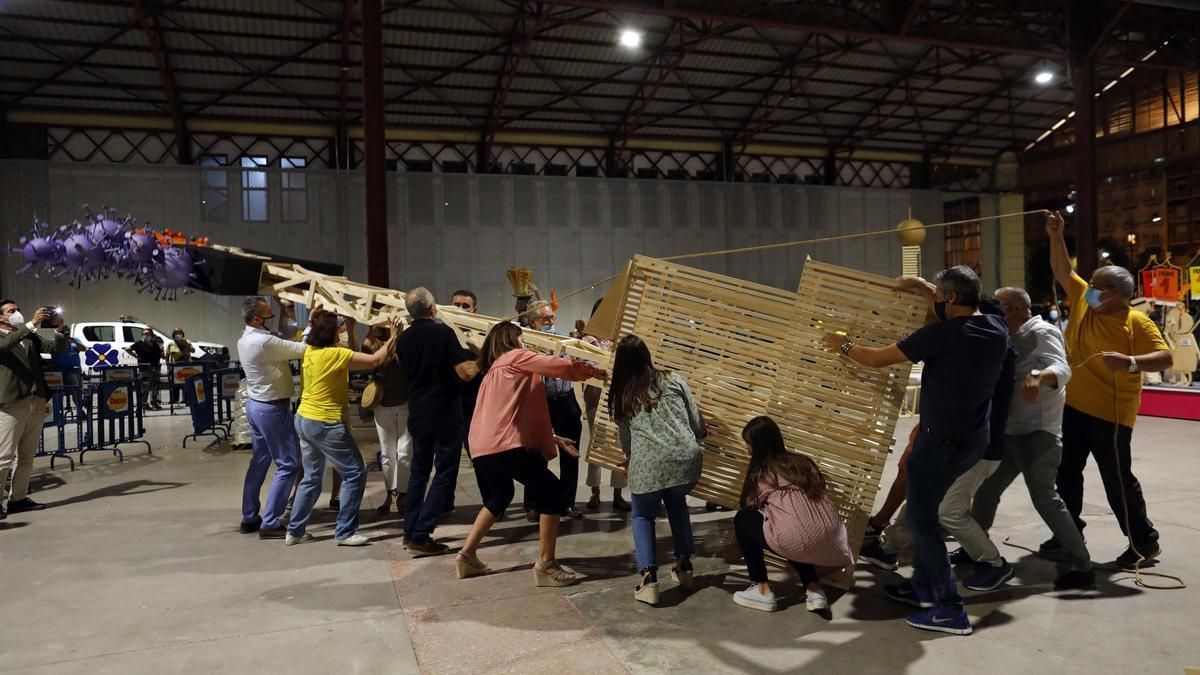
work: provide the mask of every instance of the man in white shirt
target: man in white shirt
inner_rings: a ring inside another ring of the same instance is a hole
[[[265,328],[266,321],[274,317],[266,298],[252,295],[243,302],[243,315],[246,327],[238,343],[238,353],[246,376],[248,396],[245,409],[252,435],[252,455],[245,478],[240,532],[248,534],[257,531],[261,539],[283,539],[287,533],[281,521],[300,464],[300,457],[291,408],[293,382],[289,361],[301,358],[307,346],[303,343],[283,339],[272,334]],[[274,477],[260,518],[260,494],[268,469],[273,461],[275,465]]]
[[[1063,450],[1061,439],[1066,386],[1072,375],[1061,332],[1053,325],[1032,314],[1029,294],[1019,288],[1001,288],[994,293],[1001,305],[1018,357],[1016,372],[1019,386],[1015,387],[1007,419],[1005,441],[1006,451],[998,469],[977,489],[971,513],[982,528],[989,529],[992,524],[1001,495],[1018,475],[1023,475],[1034,507],[1062,546],[1071,567],[1054,582],[1057,590],[1089,587],[1095,583],[1095,576],[1084,539],[1056,489],[1055,482]]]

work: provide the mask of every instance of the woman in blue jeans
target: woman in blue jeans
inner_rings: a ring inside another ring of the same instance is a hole
[[[665,504],[675,550],[676,562],[672,570],[672,579],[685,589],[691,588],[694,544],[686,497],[699,479],[702,465],[699,443],[706,435],[703,421],[686,382],[677,374],[655,368],[647,345],[635,335],[628,335],[617,344],[608,401],[611,418],[618,424],[620,445],[628,460],[627,470],[632,498],[633,530],[638,571],[642,578],[635,592],[635,599],[652,605],[658,602],[659,589],[655,561],[655,520],[660,502]]]
[[[286,545],[293,545],[312,538],[305,530],[313,506],[320,494],[326,459],[342,477],[338,515],[336,520],[335,539],[338,546],[362,546],[370,543],[368,538],[357,533],[359,509],[365,488],[366,470],[364,461],[345,420],[349,405],[348,392],[348,370],[372,370],[380,367],[390,352],[399,330],[399,322],[394,319],[389,322],[390,337],[378,351],[370,355],[337,346],[338,318],[333,312],[317,309],[311,314],[311,328],[305,340],[310,347],[304,353],[301,372],[302,388],[301,403],[297,409],[294,423],[301,451],[304,475],[297,491],[285,541]]]

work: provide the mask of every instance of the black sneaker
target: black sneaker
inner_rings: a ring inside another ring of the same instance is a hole
[[[1141,558],[1141,567],[1148,567],[1157,562],[1157,556],[1161,554],[1161,549],[1157,542],[1152,542],[1127,548],[1114,562],[1123,569],[1131,570],[1135,568]]]
[[[1060,556],[1065,555],[1065,550],[1062,544],[1054,536],[1042,543],[1039,547],[1038,552],[1041,554],[1049,556]]]
[[[1058,577],[1054,582],[1054,590],[1061,590],[1084,589],[1094,587],[1096,583],[1095,571],[1090,569],[1085,571],[1079,570],[1071,570]]]
[[[329,502],[329,509],[334,510],[340,510],[340,498],[331,498]]]
[[[975,574],[962,582],[964,587],[975,591],[989,591],[994,590],[1002,586],[1015,575],[1011,567],[1002,557],[1000,566],[995,566],[984,564],[978,565]]]
[[[28,497],[18,500],[9,502],[7,509],[9,513],[17,513],[42,510],[46,508],[46,505],[36,502]]]
[[[249,534],[259,531],[261,524],[261,518],[257,518],[252,521],[244,521],[240,524],[239,529],[240,533],[245,534]]]
[[[865,543],[860,549],[858,557],[859,561],[868,563],[882,570],[893,571],[898,569],[898,556],[895,554],[887,553],[877,539]]]
[[[969,555],[964,548],[960,547],[948,554],[948,558],[951,565],[954,566],[976,562]]]

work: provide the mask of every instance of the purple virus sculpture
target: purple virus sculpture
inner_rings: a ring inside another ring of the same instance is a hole
[[[93,241],[84,231],[76,231],[66,235],[63,244],[65,250],[63,258],[64,264],[64,269],[58,276],[70,276],[73,284],[79,287],[84,280],[95,281],[107,275],[106,264],[107,260],[104,249]]]
[[[175,300],[179,289],[183,289],[185,294],[189,292],[187,287],[195,275],[193,259],[187,251],[179,248],[170,247],[163,249],[162,261],[152,268],[151,279],[148,288],[155,290],[157,299],[166,299]]]
[[[64,248],[62,242],[55,238],[49,226],[35,217],[34,223],[30,237],[22,237],[19,241],[20,246],[12,249],[12,253],[22,253],[25,265],[16,271],[21,274],[32,269],[36,278],[43,271],[50,271],[63,264]]]

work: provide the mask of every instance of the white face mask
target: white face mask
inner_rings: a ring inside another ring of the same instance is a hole
[[[25,324],[26,320],[23,316],[19,310],[15,310],[8,317],[8,322],[14,327],[19,327]]]
[[[1053,322],[1053,320],[1057,320],[1059,317],[1059,313],[1055,310],[1051,310],[1049,313],[1049,317]]]

